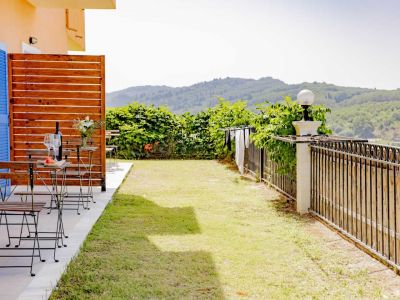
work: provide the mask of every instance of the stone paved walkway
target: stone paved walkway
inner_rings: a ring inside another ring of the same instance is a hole
[[[81,215],[77,215],[76,211],[64,211],[63,219],[66,233],[70,236],[65,241],[68,247],[57,249],[56,255],[60,262],[54,262],[52,251],[42,251],[43,256],[47,261],[43,263],[35,259],[34,267],[35,277],[30,276],[29,269],[25,268],[13,269],[10,268],[0,269],[0,299],[9,300],[15,299],[28,300],[39,300],[46,299],[50,296],[52,288],[54,288],[61,275],[70,261],[78,252],[87,235],[111,199],[114,193],[121,183],[132,165],[131,163],[119,163],[118,170],[107,173],[107,192],[100,192],[100,188],[95,188],[95,197],[96,203],[90,203],[90,210],[81,210]],[[41,213],[39,224],[39,231],[51,230],[55,228],[57,212],[55,211],[48,215],[45,211]],[[5,226],[0,226],[0,244],[2,248],[6,243],[6,235]],[[7,264],[14,264],[16,259],[5,258],[1,258],[0,263],[4,265]],[[48,242],[42,241],[41,247],[52,246],[53,242]],[[22,264],[26,264],[27,260],[18,259]],[[31,246],[31,242],[26,241],[23,245]],[[16,226],[12,226],[15,228],[12,232],[16,233]],[[16,250],[7,253],[17,253]],[[42,197],[41,201],[48,201]],[[70,189],[71,193],[74,188]]]

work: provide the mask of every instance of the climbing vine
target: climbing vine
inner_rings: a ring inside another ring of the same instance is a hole
[[[278,167],[278,172],[285,174],[294,174],[296,165],[296,154],[294,145],[274,139],[274,136],[278,136],[295,135],[296,133],[292,122],[301,120],[303,117],[303,108],[295,102],[289,97],[285,97],[283,102],[273,104],[268,102],[260,104],[257,108],[259,112],[253,120],[252,124],[257,131],[251,137],[257,147],[266,149],[271,160],[277,163]],[[321,134],[330,134],[331,130],[326,125],[326,114],[330,112],[330,109],[323,106],[311,106],[309,109],[309,115],[313,121],[321,121],[322,123],[318,131]]]

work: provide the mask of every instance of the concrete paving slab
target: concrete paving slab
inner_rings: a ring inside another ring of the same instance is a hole
[[[33,269],[36,274],[36,277],[31,277],[28,268],[6,268],[0,269],[0,299],[40,300],[47,299],[50,295],[68,264],[78,253],[81,246],[89,232],[100,216],[127,174],[133,163],[118,162],[118,169],[112,169],[107,172],[107,192],[101,192],[99,187],[94,189],[94,199],[96,203],[89,203],[90,209],[86,210],[81,209],[81,215],[77,214],[76,210],[67,210],[63,212],[63,218],[65,231],[69,238],[63,240],[68,247],[56,248],[56,257],[60,262],[55,262],[53,258],[54,250],[42,250],[41,253],[46,262],[41,262],[35,258]],[[50,231],[56,229],[57,211],[53,210],[49,215],[46,210],[40,213],[39,227],[39,231]],[[27,263],[29,259],[23,258],[14,259],[8,258],[0,258],[0,265],[13,264],[19,261],[23,264]],[[7,238],[6,229],[4,225],[0,227],[0,248],[7,244]],[[24,250],[17,251],[14,247],[17,240],[14,240],[9,250],[3,250],[9,253],[21,254]],[[53,247],[54,241],[41,241],[40,247]],[[18,236],[20,226],[10,226],[11,233]],[[23,241],[20,247],[32,247],[32,241]],[[39,196],[42,198],[37,201],[49,201],[48,196]],[[77,191],[77,187],[69,187],[70,192]],[[15,221],[19,221],[19,218],[13,217]],[[9,223],[14,220],[11,216]]]

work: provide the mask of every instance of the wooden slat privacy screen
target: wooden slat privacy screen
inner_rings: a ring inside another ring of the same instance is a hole
[[[79,138],[79,132],[73,128],[73,121],[89,115],[91,119],[105,121],[105,81],[104,56],[59,55],[33,54],[9,54],[9,95],[11,160],[26,160],[28,156],[28,151],[32,149],[45,149],[43,138],[45,133],[54,133],[56,121],[60,121],[60,126],[64,141]],[[94,155],[93,184],[105,188],[106,163],[105,158],[105,125],[102,129],[96,130],[93,136],[93,145],[100,148]],[[76,163],[76,155],[74,151],[70,156],[71,162]],[[73,185],[79,183],[74,179],[69,179],[68,184]],[[80,155],[87,161],[88,154],[84,152]]]

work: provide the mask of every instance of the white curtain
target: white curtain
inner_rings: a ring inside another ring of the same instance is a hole
[[[244,134],[244,130],[236,130],[235,133],[235,160],[238,167],[240,173],[243,174],[244,172],[244,163],[245,145]]]
[[[245,131],[245,147],[248,148],[249,148],[250,140],[250,129],[248,128],[243,130]]]

